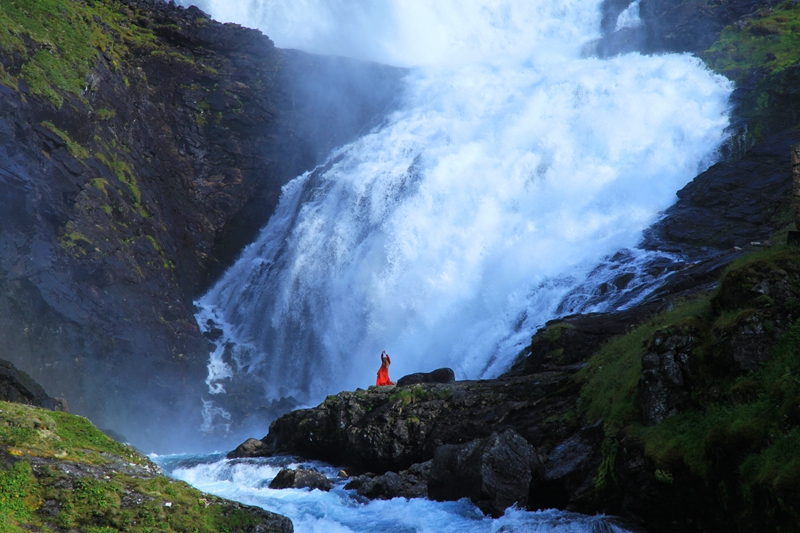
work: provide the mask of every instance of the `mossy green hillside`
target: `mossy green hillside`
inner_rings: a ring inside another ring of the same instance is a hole
[[[738,85],[751,88],[740,105],[739,111],[748,124],[748,137],[753,141],[761,140],[767,135],[785,128],[797,126],[800,121],[800,104],[795,95],[800,77],[800,5],[790,0],[773,7],[762,9],[723,30],[710,48],[700,55],[711,68],[735,81]]]
[[[598,491],[614,484],[615,464],[621,438],[640,442],[654,467],[655,481],[670,484],[682,474],[715,496],[723,508],[735,513],[743,531],[764,523],[773,531],[796,531],[800,524],[800,367],[800,290],[800,249],[779,246],[741,258],[728,268],[716,293],[685,302],[605,346],[576,377],[582,388],[579,404],[581,415],[589,422],[603,417],[606,434],[603,463],[595,480]],[[690,361],[693,377],[689,407],[651,428],[643,425],[640,413],[638,391],[642,357],[650,338],[658,331],[691,331],[696,338]],[[730,364],[730,342],[745,320],[757,317],[763,341],[769,348],[769,358],[756,370],[747,372]],[[773,292],[763,290],[764,279],[769,282]]]
[[[19,404],[0,402],[0,533],[20,533],[26,531],[63,531],[74,530],[94,533],[123,531],[147,533],[156,531],[198,533],[249,531],[264,523],[263,516],[239,505],[202,493],[184,483],[152,473],[155,469],[148,459],[129,447],[114,441],[98,430],[86,419],[65,413],[52,412]],[[280,530],[268,527],[264,531]]]
[[[59,108],[63,102],[63,91],[82,98],[85,91],[92,89],[86,79],[103,53],[113,67],[118,67],[130,46],[150,47],[156,38],[152,32],[130,23],[130,13],[124,13],[122,5],[112,0],[77,2],[66,0],[0,0],[0,46],[7,55],[16,54],[20,61],[9,67],[0,66],[0,83],[17,87],[20,78],[27,83],[32,94],[44,96]]]

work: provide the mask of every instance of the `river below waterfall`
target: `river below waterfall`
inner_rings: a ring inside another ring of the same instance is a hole
[[[345,480],[339,481],[330,492],[301,489],[288,489],[276,490],[268,488],[269,483],[282,468],[302,466],[288,457],[226,460],[221,454],[151,456],[168,475],[185,481],[206,492],[285,515],[293,521],[296,533],[498,533],[624,533],[628,530],[611,519],[601,516],[593,517],[553,510],[532,512],[510,509],[499,519],[487,518],[467,500],[455,502],[435,502],[422,499],[403,499],[368,501],[351,491],[344,490]],[[301,465],[316,468],[331,478],[336,478],[337,469],[324,464],[314,462]]]

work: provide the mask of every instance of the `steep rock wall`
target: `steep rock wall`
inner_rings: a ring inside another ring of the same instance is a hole
[[[272,212],[285,182],[318,163],[330,148],[347,140],[388,110],[396,96],[402,71],[345,60],[332,60],[277,49],[261,32],[212,21],[197,8],[184,9],[158,0],[79,2],[53,0],[22,10],[13,3],[0,6],[4,30],[0,36],[0,274],[0,354],[30,374],[56,396],[67,398],[73,410],[146,446],[164,450],[180,431],[195,431],[200,425],[208,347],[194,320],[192,301],[252,238]],[[314,97],[321,83],[348,105]]]

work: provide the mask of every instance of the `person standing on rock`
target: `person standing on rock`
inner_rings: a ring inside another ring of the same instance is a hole
[[[381,366],[377,373],[376,386],[385,386],[394,385],[394,382],[391,381],[389,377],[389,368],[391,361],[388,353],[382,350],[381,357]]]

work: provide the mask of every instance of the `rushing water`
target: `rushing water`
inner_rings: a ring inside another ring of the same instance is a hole
[[[389,501],[368,501],[343,488],[346,481],[339,481],[332,491],[287,489],[274,490],[267,487],[282,467],[297,467],[290,458],[281,457],[266,459],[227,460],[218,455],[201,456],[181,455],[152,458],[169,474],[207,492],[279,513],[292,518],[296,533],[493,533],[502,531],[508,533],[625,533],[626,529],[601,516],[592,517],[555,511],[529,512],[511,509],[501,518],[494,520],[486,517],[468,501],[439,503],[421,499],[396,498]],[[316,468],[331,478],[335,478],[337,470],[321,463],[305,463],[304,466]]]
[[[539,325],[559,314],[623,304],[624,298],[597,300],[595,288],[620,273],[613,268],[596,269],[618,250],[626,250],[635,287],[651,282],[636,269],[648,255],[634,249],[642,231],[674,200],[676,191],[712,162],[725,133],[730,84],[689,55],[645,56],[633,53],[606,59],[585,56],[599,32],[599,0],[240,0],[206,0],[199,4],[217,18],[259,27],[280,46],[352,56],[413,67],[405,80],[401,106],[381,127],[335,152],[326,167],[297,178],[285,187],[280,206],[266,228],[217,285],[199,301],[201,326],[212,320],[225,334],[209,366],[209,392],[220,395],[237,373],[260,385],[267,400],[290,396],[311,404],[328,394],[373,383],[381,349],[393,355],[392,376],[450,366],[459,378],[493,377],[505,369]],[[229,416],[208,400],[206,430]],[[639,24],[636,2],[620,14],[620,28]]]

